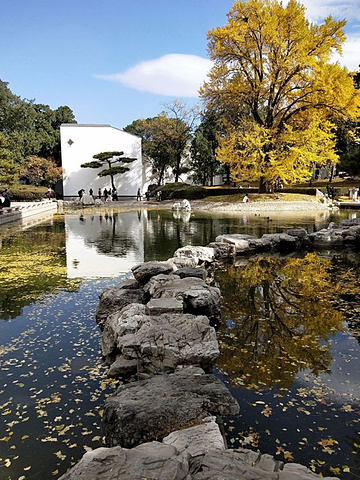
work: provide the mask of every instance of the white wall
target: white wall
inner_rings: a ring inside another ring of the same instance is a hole
[[[91,187],[96,196],[99,188],[111,188],[111,177],[98,177],[97,173],[104,169],[81,168],[80,165],[84,163],[94,161],[93,155],[106,151],[123,151],[126,157],[137,158],[130,164],[124,165],[129,167],[130,171],[123,174],[114,176],[114,182],[119,196],[124,195],[136,195],[138,187],[142,188],[144,182],[143,177],[141,146],[141,138],[122,131],[109,125],[62,124],[60,128],[61,138],[61,146],[62,166],[65,170],[63,182],[64,196],[76,196],[79,189],[84,188],[87,194]]]

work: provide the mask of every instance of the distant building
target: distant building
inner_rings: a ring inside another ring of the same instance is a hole
[[[111,188],[111,180],[109,176],[103,177],[98,177],[98,173],[106,167],[96,169],[88,168],[81,168],[81,164],[94,161],[93,155],[107,151],[123,151],[125,157],[137,158],[134,162],[125,165],[131,169],[123,174],[114,175],[114,182],[119,196],[136,196],[138,188],[142,189],[144,182],[144,172],[142,163],[141,138],[128,133],[109,125],[73,124],[62,124],[60,128],[62,166],[64,170],[63,185],[63,197],[76,197],[79,190],[83,188],[88,193],[90,187],[97,196],[98,189]]]

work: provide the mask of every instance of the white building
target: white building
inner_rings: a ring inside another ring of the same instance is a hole
[[[97,169],[89,168],[82,168],[81,164],[94,161],[93,155],[107,151],[123,151],[125,157],[136,158],[134,162],[125,165],[130,169],[128,172],[114,176],[114,182],[119,196],[135,196],[138,188],[142,189],[144,182],[144,172],[142,163],[141,138],[128,133],[109,125],[64,124],[60,126],[62,166],[64,170],[63,185],[63,192],[64,198],[77,196],[77,192],[83,188],[88,194],[90,187],[97,196],[98,189],[111,188],[111,180],[109,176],[99,177],[98,173],[106,167]]]

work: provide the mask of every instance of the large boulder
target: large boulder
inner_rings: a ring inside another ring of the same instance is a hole
[[[216,236],[215,242],[231,244],[236,254],[248,253],[251,250],[249,242],[251,240],[255,240],[255,238],[249,235],[241,234],[228,234],[224,235]]]
[[[194,258],[197,264],[201,264],[205,262],[213,262],[215,257],[215,252],[211,247],[195,246],[188,245],[177,249],[174,253],[174,257],[187,258]]]
[[[189,480],[189,454],[185,452],[179,453],[175,447],[157,442],[146,443],[130,450],[121,447],[105,448],[99,448],[86,453],[77,465],[76,465],[67,473],[61,476],[59,480],[137,480],[144,479]]]
[[[195,315],[205,315],[211,320],[215,320],[220,318],[220,307],[221,297],[219,288],[209,286],[204,280],[194,277],[180,278],[176,275],[158,275],[157,277],[153,277],[144,288],[145,292],[152,298],[174,298],[183,302],[184,313],[191,313]]]
[[[285,464],[275,460],[272,456],[245,449],[238,449],[236,450],[212,450],[206,453],[202,460],[201,464],[198,468],[196,473],[190,478],[193,480],[285,480],[316,480],[320,477],[304,466],[297,464]],[[326,477],[327,480],[333,479],[336,477]]]
[[[235,251],[235,247],[233,244],[219,241],[215,241],[207,245],[209,247],[214,249],[214,254],[215,260],[219,261],[230,260],[234,257],[236,253]]]
[[[134,276],[137,281],[143,285],[147,283],[150,279],[152,277],[156,275],[163,274],[167,274],[172,273],[174,269],[173,265],[169,262],[144,262],[146,263],[139,264],[135,266],[131,269]]]
[[[186,267],[182,267],[173,273],[181,278],[195,277],[204,280],[207,278],[207,272],[204,268]]]
[[[70,470],[59,478],[59,480],[192,480],[315,480],[320,477],[302,465],[291,463],[284,464],[268,455],[244,449],[230,450],[224,450],[220,448],[206,449],[206,444],[209,440],[207,436],[193,437],[187,445],[187,429],[182,432],[174,432],[175,436],[180,435],[174,444],[155,442],[146,443],[130,449],[120,447],[104,448],[99,448],[86,453],[78,463]],[[339,480],[339,477],[325,477],[324,480]],[[181,452],[178,448],[185,448]],[[203,431],[198,430],[201,436]]]
[[[115,313],[115,311],[120,311],[129,304],[135,303],[146,304],[146,298],[143,288],[137,289],[131,288],[129,289],[116,287],[118,288],[110,288],[103,291],[99,297],[99,303],[96,312],[96,320],[100,328],[103,329],[106,321],[109,315]]]
[[[194,268],[198,266],[198,260],[192,257],[172,257],[167,260],[173,267],[174,271],[176,271],[176,269],[185,268]]]
[[[203,419],[211,415],[219,415],[236,414],[239,410],[239,405],[221,381],[213,375],[208,374],[200,375],[176,374],[158,375],[146,380],[135,382],[121,386],[116,394],[106,399],[104,413],[105,434],[107,446],[114,446],[118,445],[128,448],[147,442],[155,440],[161,440],[174,431],[197,424]]]
[[[315,247],[339,247],[344,245],[344,228],[336,228],[330,224],[328,228],[320,230],[316,232],[309,234],[309,238]]]
[[[291,251],[297,248],[297,242],[295,237],[287,234],[281,233],[275,233],[273,234],[264,234],[260,240],[264,241],[269,241],[271,244],[271,249],[279,251]]]
[[[226,447],[224,438],[217,423],[215,417],[206,417],[200,424],[180,430],[175,431],[171,433],[163,439],[163,443],[174,446],[179,451],[187,451],[190,455],[193,463],[195,458],[206,454],[210,450],[224,450]]]
[[[134,303],[126,306],[122,309],[116,311],[108,316],[105,322],[104,321],[101,343],[101,349],[103,357],[108,364],[112,363],[119,352],[117,346],[118,338],[130,333],[133,333],[139,329],[145,316],[147,318],[145,305]]]
[[[206,370],[211,367],[219,355],[219,349],[215,329],[209,325],[209,319],[205,316],[196,316],[189,314],[163,314],[155,317],[143,317],[140,327],[137,331],[118,338],[117,347],[123,357],[129,360],[137,360],[140,371],[154,374],[166,371],[172,371],[179,365],[197,365]]]

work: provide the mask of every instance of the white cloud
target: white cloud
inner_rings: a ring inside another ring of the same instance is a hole
[[[301,2],[306,8],[306,15],[311,21],[315,21],[323,19],[329,15],[331,15],[335,18],[346,19],[348,22],[358,20],[360,19],[360,7],[359,0],[302,0]]]
[[[105,80],[118,82],[130,88],[162,95],[181,97],[197,97],[199,88],[205,79],[207,74],[213,63],[208,59],[193,55],[179,54],[168,54],[156,59],[141,62],[125,71],[121,73],[106,75],[95,75],[96,78]]]
[[[349,35],[347,40],[343,46],[343,52],[342,56],[337,56],[339,55],[334,56],[334,60],[338,60],[341,65],[347,67],[351,71],[358,71],[360,62],[359,51],[360,53],[360,37],[354,36]]]

